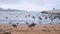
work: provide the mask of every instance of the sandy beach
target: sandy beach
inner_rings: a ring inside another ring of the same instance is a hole
[[[16,27],[10,26],[12,25],[6,24],[8,25],[0,25],[0,34],[60,34],[60,24],[53,24],[43,25],[39,24],[34,26],[35,27],[30,27],[27,25],[19,25]]]

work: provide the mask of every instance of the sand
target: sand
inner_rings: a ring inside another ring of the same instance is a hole
[[[10,24],[5,24],[7,25],[0,25],[0,34],[9,34],[7,33],[14,34],[60,34],[60,24],[52,24],[44,25],[38,24],[40,25],[36,25],[33,27],[29,27],[26,25],[19,25],[16,27],[11,26]]]

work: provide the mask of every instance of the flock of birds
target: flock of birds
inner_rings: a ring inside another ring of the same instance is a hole
[[[47,15],[42,15],[41,17],[41,14],[38,18],[39,20],[39,24],[41,24],[41,20],[43,20],[43,18],[46,19],[50,18],[49,19],[52,21],[48,24],[54,24],[52,22],[53,20],[58,18],[59,19],[60,19],[60,15],[52,14],[45,14]],[[35,20],[37,18],[33,15],[32,17],[29,13],[28,17],[26,14],[25,17],[25,18],[30,17]],[[29,25],[34,24],[35,24],[37,23],[33,22],[30,24],[29,23],[28,21],[24,22]],[[16,25],[20,24],[17,22],[18,23],[11,25],[15,27],[16,27]],[[12,22],[9,22],[9,24],[12,24]],[[5,17],[7,19],[10,17]]]

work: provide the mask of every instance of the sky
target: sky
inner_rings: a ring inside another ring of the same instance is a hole
[[[31,11],[35,11],[48,10],[52,10],[52,8],[60,9],[60,0],[0,0],[0,8],[8,9],[8,8],[12,9],[16,9],[25,10]]]

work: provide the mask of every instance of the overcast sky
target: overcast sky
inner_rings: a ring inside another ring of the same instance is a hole
[[[0,0],[0,8],[5,8],[5,9],[9,8],[14,9],[26,10],[31,11],[35,11],[46,10],[54,8],[59,9],[60,9],[60,0]]]

